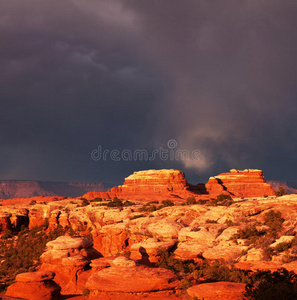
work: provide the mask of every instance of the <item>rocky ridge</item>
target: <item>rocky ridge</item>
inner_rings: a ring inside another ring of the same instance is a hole
[[[202,199],[209,199],[220,194],[228,194],[234,197],[253,197],[270,196],[274,195],[274,191],[270,185],[265,182],[264,173],[260,170],[248,169],[241,171],[233,169],[228,173],[223,173],[215,177],[211,177],[206,184],[202,184],[192,185],[187,182],[185,175],[182,171],[170,169],[171,170],[151,170],[134,172],[133,174],[126,178],[124,184],[120,186],[112,188],[107,193],[90,192],[82,196],[89,200],[98,197],[106,199],[112,199],[115,197],[126,200],[140,200],[144,201],[161,200],[177,200],[181,199],[184,200],[190,197]]]

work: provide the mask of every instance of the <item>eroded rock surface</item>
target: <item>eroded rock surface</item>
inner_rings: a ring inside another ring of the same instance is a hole
[[[40,271],[36,272],[22,273],[16,276],[16,282],[9,286],[6,293],[7,296],[23,298],[31,300],[38,300],[42,299],[47,300],[54,300],[60,298],[60,290],[61,290],[60,286],[56,284],[53,280],[55,276],[55,273],[48,271]]]

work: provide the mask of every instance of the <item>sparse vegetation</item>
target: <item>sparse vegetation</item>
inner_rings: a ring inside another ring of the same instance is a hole
[[[278,190],[276,192],[275,190],[275,195],[278,197],[285,195],[287,195],[287,193],[284,187],[280,186]]]
[[[297,275],[292,271],[288,271],[283,268],[274,273],[269,270],[263,271],[258,271],[254,273],[250,276],[251,282],[246,285],[246,290],[244,294],[245,300],[261,300],[265,299],[274,300],[293,300],[297,299]]]
[[[249,272],[244,270],[238,269],[232,266],[226,264],[224,260],[218,260],[212,261],[202,260],[199,264],[192,261],[184,261],[174,258],[174,255],[169,253],[163,249],[159,249],[158,256],[159,254],[160,259],[156,266],[168,269],[174,272],[179,276],[183,277],[183,283],[181,289],[184,285],[188,286],[188,283],[194,282],[202,277],[208,281],[227,281],[249,283]]]
[[[277,238],[282,230],[282,225],[284,221],[284,218],[282,218],[281,213],[282,212],[271,210],[269,212],[265,213],[264,218],[264,224],[268,226],[269,227],[269,231],[266,233],[270,236],[274,238]]]
[[[82,200],[81,207],[84,207],[89,205],[90,203],[87,199],[83,198],[80,200]]]
[[[124,205],[122,201],[123,200],[121,200],[116,197],[114,197],[112,201],[109,202],[105,205],[108,207],[123,207]]]
[[[162,203],[162,207],[165,207],[174,206],[174,203],[170,200],[163,200]]]
[[[63,235],[66,232],[60,227],[48,233],[43,230],[43,226],[37,227],[30,230],[24,228],[15,236],[6,235],[6,237],[0,241],[0,253],[1,257],[0,274],[0,291],[2,291],[10,284],[11,284],[17,274],[27,272],[35,271],[39,263],[40,256],[44,251],[47,242],[55,239],[59,236]]]
[[[214,220],[208,219],[204,222],[208,224],[217,224],[218,223],[217,220]]]
[[[186,205],[190,205],[197,204],[197,202],[195,198],[193,197],[188,197],[186,201]]]
[[[234,201],[230,195],[226,194],[219,194],[216,199],[211,199],[207,204],[207,205],[214,206],[229,206],[233,204],[234,202]]]

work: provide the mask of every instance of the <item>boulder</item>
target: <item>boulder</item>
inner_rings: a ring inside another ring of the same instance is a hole
[[[26,297],[26,299],[34,300],[38,300],[42,299],[45,300],[54,300],[60,298],[60,292],[61,288],[53,280],[55,275],[53,272],[45,271],[40,271],[36,272],[22,273],[16,276],[16,282],[9,286],[6,293],[7,296],[16,297]]]
[[[109,292],[123,292],[123,299],[125,299],[124,293],[129,293],[146,292],[167,290],[174,289],[178,283],[178,279],[174,273],[168,270],[159,268],[150,268],[143,266],[138,266],[132,261],[126,258],[118,257],[112,262],[112,266],[109,268],[105,268],[97,272],[90,276],[86,284],[86,288],[90,290],[94,293],[102,291]]]
[[[92,248],[92,242],[85,238],[75,238],[67,236],[61,236],[56,239],[47,243],[47,250],[41,256],[41,260],[42,264],[40,269],[56,272],[55,281],[61,286],[63,294],[73,294],[80,293],[83,288],[78,282],[82,273],[89,269],[89,266],[91,259],[95,259],[101,256],[99,252]]]
[[[142,242],[133,244],[130,248],[130,258],[135,260],[148,259],[150,263],[155,263],[159,261],[158,252],[161,249],[168,251],[175,245],[175,241],[160,241],[156,238],[150,238]]]

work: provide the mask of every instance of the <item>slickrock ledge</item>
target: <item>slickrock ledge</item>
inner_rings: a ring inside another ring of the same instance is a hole
[[[227,282],[216,282],[212,283],[205,283],[198,285],[196,285],[188,289],[187,292],[191,297],[197,297],[198,299],[211,300],[215,300],[219,299],[226,300],[239,300],[243,299],[243,294],[245,290],[245,284],[241,283]]]

